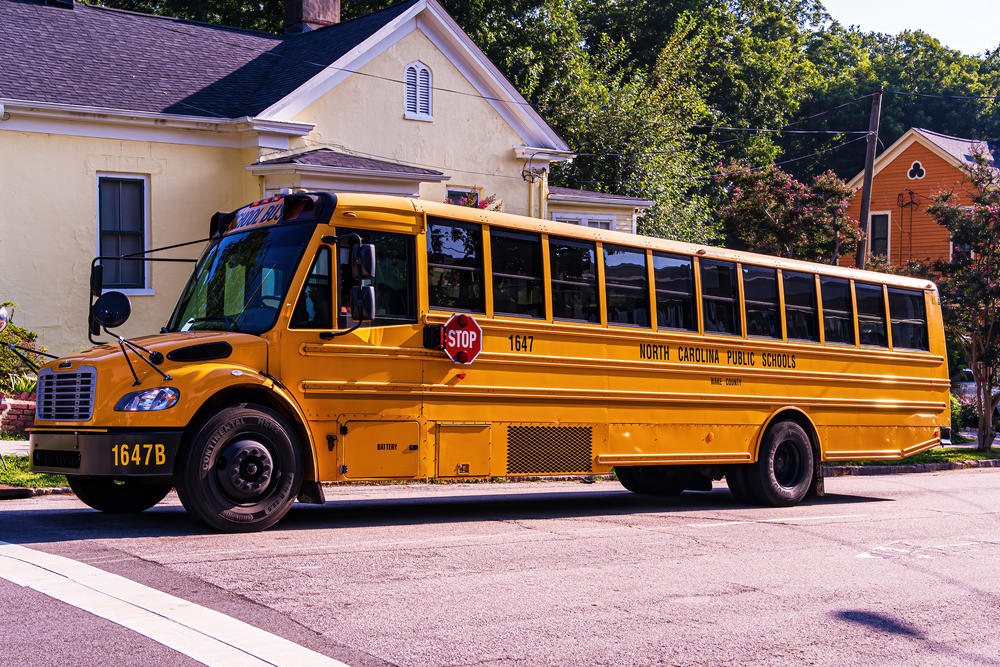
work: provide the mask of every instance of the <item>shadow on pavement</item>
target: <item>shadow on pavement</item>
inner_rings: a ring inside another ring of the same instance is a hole
[[[710,492],[687,492],[679,496],[663,498],[633,494],[622,489],[567,492],[563,491],[513,492],[478,495],[471,489],[441,496],[346,499],[332,499],[322,506],[296,504],[285,518],[271,530],[280,531],[326,529],[330,528],[537,519],[572,518],[658,513],[672,514],[732,510],[741,512],[734,519],[747,519],[745,512],[766,510],[772,513],[787,510],[738,504],[727,489],[716,489]],[[0,540],[24,543],[57,542],[87,539],[195,536],[214,533],[191,517],[179,506],[161,506],[137,515],[110,515],[87,509],[38,509],[8,510],[0,512]],[[823,498],[809,498],[798,507],[834,508],[838,506],[890,501],[884,498],[828,494]],[[327,489],[328,496],[332,496],[337,489]]]

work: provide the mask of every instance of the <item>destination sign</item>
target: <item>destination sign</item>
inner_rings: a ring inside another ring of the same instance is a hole
[[[720,365],[723,358],[721,350],[710,348],[679,346],[639,343],[639,358],[643,360],[664,361],[676,361],[686,363]],[[796,358],[794,354],[766,352],[751,350],[725,350],[725,365],[735,366],[788,369],[796,369]]]
[[[276,197],[256,202],[243,208],[238,211],[234,222],[229,228],[226,233],[246,230],[251,228],[274,224],[280,222],[283,216],[283,199],[280,195]]]

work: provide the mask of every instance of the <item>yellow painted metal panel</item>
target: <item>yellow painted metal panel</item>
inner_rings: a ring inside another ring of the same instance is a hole
[[[412,478],[418,475],[419,459],[419,424],[415,422],[394,421],[378,422],[349,421],[345,425],[348,432],[342,436],[344,444],[344,464],[347,468],[345,475],[348,479],[381,478]]]
[[[485,477],[490,475],[491,425],[487,423],[475,424],[443,423],[438,425],[437,443],[438,451],[438,477]]]

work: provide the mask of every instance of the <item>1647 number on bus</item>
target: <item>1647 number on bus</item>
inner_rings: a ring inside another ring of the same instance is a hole
[[[113,460],[113,465],[120,466],[136,465],[140,466],[155,465],[163,465],[166,460],[164,444],[137,444],[130,446],[126,444],[112,446]]]
[[[511,335],[509,338],[511,351],[524,352],[531,352],[533,347],[533,336],[527,335]]]

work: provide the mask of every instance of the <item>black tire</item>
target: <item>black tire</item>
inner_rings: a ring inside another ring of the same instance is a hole
[[[778,507],[795,505],[803,499],[811,487],[814,470],[814,458],[811,442],[803,427],[790,419],[772,425],[762,439],[757,462],[748,466],[746,472],[749,488],[760,503]]]
[[[250,532],[263,530],[273,525],[287,513],[299,492],[303,476],[303,462],[298,439],[293,429],[281,415],[263,405],[241,404],[226,408],[203,419],[191,428],[178,455],[175,472],[178,495],[186,510],[212,528],[226,532]]]
[[[84,476],[66,476],[71,489],[80,500],[92,508],[109,514],[130,514],[142,512],[156,505],[171,491],[172,483],[150,482],[135,478],[123,478]]]
[[[658,496],[675,496],[683,492],[684,487],[679,478],[673,475],[674,471],[666,469],[670,466],[651,466],[638,466],[616,467],[615,471],[619,480],[625,488],[633,493]]]
[[[736,501],[743,504],[759,504],[749,486],[746,475],[748,466],[744,464],[742,465],[731,465],[727,466],[725,476],[726,481],[729,488]]]

